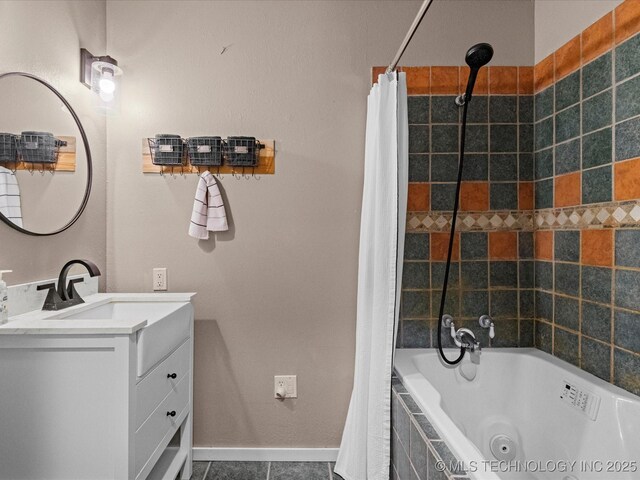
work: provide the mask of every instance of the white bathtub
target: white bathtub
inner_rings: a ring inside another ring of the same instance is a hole
[[[538,349],[488,349],[481,352],[478,365],[472,365],[468,353],[460,366],[446,367],[439,358],[435,349],[400,349],[396,351],[395,368],[405,387],[464,466],[471,478],[483,480],[623,480],[640,479],[640,398],[539,350]],[[590,395],[584,412],[563,398],[572,398],[567,385]],[[515,455],[512,460],[499,461],[491,451],[491,440],[500,435],[506,435],[510,439],[500,438],[495,441],[494,448],[503,459]],[[447,350],[448,358],[454,358],[457,351]]]

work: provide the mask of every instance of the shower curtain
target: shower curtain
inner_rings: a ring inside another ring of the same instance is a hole
[[[404,244],[408,180],[408,132],[406,74],[393,72],[379,76],[368,97],[365,155],[364,187],[361,220],[357,307],[356,352],[353,390],[335,471],[346,480],[389,480],[391,424],[391,392],[390,381],[398,320]]]

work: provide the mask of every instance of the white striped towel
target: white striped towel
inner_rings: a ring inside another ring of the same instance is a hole
[[[21,202],[19,185],[14,172],[4,167],[0,166],[0,212],[8,219],[18,227],[23,227],[23,222],[21,210]]]
[[[228,231],[228,226],[224,204],[216,181],[214,177],[209,171],[205,171],[200,177],[196,192],[189,230],[189,235],[195,238],[207,240],[209,237],[209,231]]]

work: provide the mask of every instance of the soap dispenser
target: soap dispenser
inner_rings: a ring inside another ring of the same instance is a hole
[[[13,270],[0,270],[0,325],[8,323],[8,314],[9,316],[8,307],[8,291],[7,286],[2,277],[3,273],[11,273]]]

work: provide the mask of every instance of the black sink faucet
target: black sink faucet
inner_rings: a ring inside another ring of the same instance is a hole
[[[81,278],[70,280],[67,286],[67,277],[70,270],[73,265],[78,264],[83,265],[88,271],[91,277],[99,276],[101,273],[97,266],[92,262],[87,260],[77,259],[68,262],[64,265],[59,275],[57,286],[53,283],[38,286],[37,290],[49,290],[43,306],[43,310],[51,311],[60,310],[83,303],[84,301],[77,292],[75,288],[75,284],[85,281]]]

